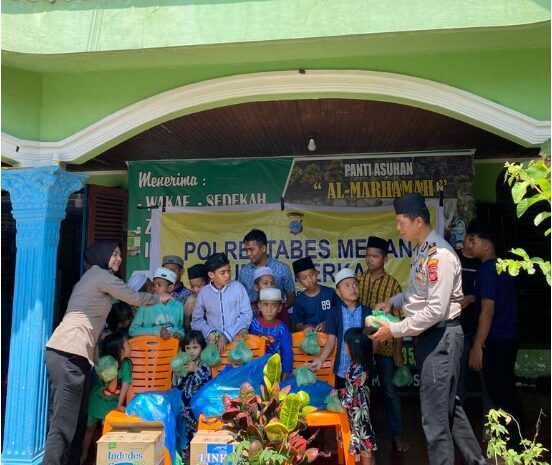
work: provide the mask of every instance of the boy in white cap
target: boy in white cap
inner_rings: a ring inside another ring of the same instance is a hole
[[[132,274],[132,275],[127,284],[129,288],[136,292],[146,292],[153,293],[153,283],[145,273],[136,272]]]
[[[254,288],[258,296],[261,290],[267,288],[275,288],[275,281],[272,269],[266,266],[256,267],[254,274]],[[277,317],[281,321],[290,329],[290,320],[286,305],[282,305]],[[258,316],[260,312],[259,309],[259,300],[254,300],[251,304],[253,315]]]
[[[343,268],[337,273],[335,278],[337,295],[341,299],[337,306],[333,308],[327,313],[326,318],[325,331],[328,335],[328,339],[326,344],[319,357],[309,364],[310,369],[314,371],[319,370],[323,363],[328,357],[333,349],[337,340],[337,348],[336,357],[333,369],[336,375],[335,386],[337,389],[345,387],[345,374],[351,362],[351,358],[347,351],[344,342],[344,335],[348,329],[355,327],[363,329],[366,316],[371,315],[371,309],[359,303],[359,282],[353,271],[349,268]]]
[[[180,339],[184,336],[184,311],[182,303],[177,300],[172,300],[164,304],[158,304],[151,307],[139,307],[131,324],[129,330],[130,337],[146,335],[155,335],[165,339],[172,337]],[[174,272],[164,267],[159,267],[155,272],[153,279],[153,293],[158,295],[169,294],[173,291],[177,276]]]
[[[260,314],[254,317],[249,328],[250,333],[256,335],[262,335],[268,337],[270,344],[267,350],[268,353],[279,353],[282,361],[282,379],[284,380],[289,377],[293,369],[293,361],[292,338],[290,331],[285,324],[281,321],[277,317],[283,306],[281,289],[273,288],[262,288],[259,293],[259,300],[258,302]]]

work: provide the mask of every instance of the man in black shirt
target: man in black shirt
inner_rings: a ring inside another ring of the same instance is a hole
[[[461,319],[461,324],[464,334],[464,349],[461,360],[460,371],[457,393],[463,404],[470,371],[468,363],[469,359],[469,355],[477,328],[479,316],[475,304],[474,284],[476,274],[481,265],[481,261],[471,255],[466,234],[462,249],[456,251],[460,260],[462,269],[462,289],[464,297],[461,303],[462,308]]]

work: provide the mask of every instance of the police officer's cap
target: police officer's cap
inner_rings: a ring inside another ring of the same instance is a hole
[[[225,253],[214,253],[208,257],[205,263],[206,267],[209,272],[213,272],[220,268],[229,264],[229,260]]]
[[[379,237],[375,236],[370,236],[368,239],[367,248],[376,248],[381,250],[386,255],[387,255],[389,246],[388,245],[388,241]]]
[[[408,193],[394,200],[393,204],[396,215],[403,214],[412,214],[419,213],[423,212],[427,210],[424,197],[418,193]]]
[[[174,255],[168,255],[163,257],[162,262],[162,266],[164,266],[168,264],[173,264],[178,266],[181,268],[185,267],[184,266],[184,261],[181,257]]]

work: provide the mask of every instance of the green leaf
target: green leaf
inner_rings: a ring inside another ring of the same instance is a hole
[[[270,393],[273,384],[280,381],[282,368],[280,354],[276,353],[269,358],[263,370],[265,385]]]
[[[305,417],[312,412],[317,410],[317,408],[313,406],[304,406],[302,409],[301,414],[304,418]]]
[[[512,192],[512,196],[514,203],[519,204],[525,195],[528,187],[528,182],[519,182],[513,185],[511,192]]]
[[[535,226],[537,226],[543,221],[551,216],[551,213],[549,212],[541,212],[535,217],[534,222]]]
[[[515,249],[511,249],[510,252],[515,255],[519,256],[525,260],[529,260],[530,259],[526,251],[521,248],[513,248]]]
[[[282,423],[277,421],[273,421],[266,425],[264,430],[267,436],[270,441],[275,443],[280,444],[284,443],[287,439],[288,434],[290,430]]]
[[[308,393],[304,391],[300,390],[302,391],[298,391],[297,394],[301,402],[301,408],[310,404],[310,397]]]
[[[516,211],[518,218],[522,216],[527,210],[530,207],[536,203],[547,199],[541,194],[537,194],[533,196],[522,200],[518,203],[517,202]]]
[[[280,422],[286,427],[289,432],[293,431],[296,428],[299,417],[301,406],[301,400],[297,394],[291,393],[293,394],[289,394],[283,402],[281,411],[280,412]]]

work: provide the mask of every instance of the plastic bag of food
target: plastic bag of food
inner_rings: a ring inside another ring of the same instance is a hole
[[[402,387],[409,386],[413,381],[413,377],[410,370],[407,366],[404,365],[398,368],[397,368],[394,374],[392,381],[393,384],[398,387]]]
[[[296,379],[297,385],[300,386],[314,384],[317,380],[316,375],[306,366],[300,366],[294,370],[294,374]]]
[[[389,322],[387,323],[392,323],[401,322],[400,318],[386,312],[378,310],[373,310],[371,315],[370,315],[365,318],[365,327],[371,327],[378,328],[382,325],[375,320],[381,320]]]
[[[102,382],[106,383],[116,378],[118,374],[118,364],[114,357],[108,355],[100,357],[98,363],[95,367],[96,372],[98,376]]]
[[[171,361],[171,367],[173,371],[180,377],[185,377],[188,373],[186,366],[192,359],[188,353],[184,352],[180,352],[175,355]]]
[[[345,412],[346,410],[341,403],[340,399],[338,398],[337,394],[331,394],[326,397],[324,403],[325,401],[326,408],[327,410],[335,412]]]
[[[213,366],[218,365],[222,362],[217,346],[213,343],[209,343],[202,352],[200,357],[203,362],[209,366]]]
[[[310,355],[316,355],[320,354],[320,345],[318,344],[317,333],[315,330],[306,334],[303,340],[300,345],[300,348],[306,353]]]
[[[232,364],[242,365],[252,360],[253,358],[253,353],[247,344],[244,336],[244,338],[237,342],[233,348],[228,355],[228,359]]]

